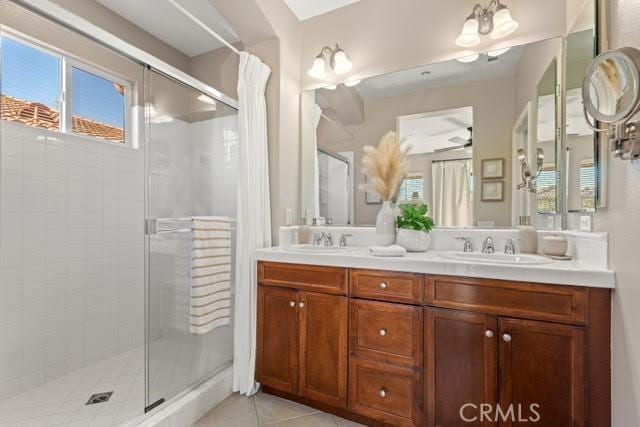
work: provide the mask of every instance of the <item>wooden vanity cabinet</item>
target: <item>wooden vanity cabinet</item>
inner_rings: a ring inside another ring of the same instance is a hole
[[[347,404],[347,366],[348,300],[345,295],[336,295],[305,291],[299,288],[316,290],[321,288],[335,294],[346,287],[346,274],[337,269],[322,269],[329,275],[322,276],[296,266],[290,270],[280,265],[267,270],[263,263],[259,272],[257,315],[257,342],[256,375],[257,381],[271,389],[297,396],[337,408],[345,408]],[[271,274],[263,281],[265,271],[284,271],[282,276]],[[294,281],[287,282],[293,276]]]
[[[525,425],[610,427],[610,290],[572,286],[559,286],[520,282],[329,267],[320,267],[260,262],[258,291],[257,380],[265,386],[264,390],[369,425],[449,427],[468,426],[521,425],[517,417],[531,418]],[[488,417],[469,422],[461,418],[461,406],[472,404],[462,411],[467,418],[478,417],[482,403],[492,405]],[[496,419],[496,404],[507,418]]]
[[[425,356],[426,360],[425,377],[426,425],[432,427],[438,426],[457,427],[466,426],[493,425],[489,422],[466,422],[460,416],[460,408],[467,403],[478,405],[482,403],[494,404],[498,402],[497,345],[497,316],[455,310],[425,307]],[[477,414],[477,408],[470,407],[465,416],[471,418]]]

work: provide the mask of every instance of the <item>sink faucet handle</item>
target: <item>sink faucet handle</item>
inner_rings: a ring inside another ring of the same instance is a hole
[[[456,237],[455,240],[465,241],[464,242],[463,252],[473,252],[473,246],[470,237]]]
[[[321,243],[324,239],[324,233],[322,232],[315,232],[313,235],[313,242],[312,242],[314,246],[320,246]]]
[[[505,244],[504,253],[507,254],[511,255],[515,254],[515,244],[513,240],[514,239],[507,239]]]
[[[347,238],[354,236],[350,233],[342,233],[339,242],[339,246],[342,247],[346,247],[347,245]]]

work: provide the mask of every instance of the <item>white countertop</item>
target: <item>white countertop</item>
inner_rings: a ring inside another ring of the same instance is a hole
[[[356,247],[344,253],[303,253],[291,251],[281,247],[254,250],[254,260],[299,264],[374,269],[393,271],[483,278],[566,285],[572,285],[605,288],[615,288],[615,272],[577,261],[558,261],[554,260],[547,264],[533,265],[492,264],[447,259],[439,256],[437,251],[430,251],[422,253],[408,253],[402,257],[376,257],[369,254],[368,248]]]

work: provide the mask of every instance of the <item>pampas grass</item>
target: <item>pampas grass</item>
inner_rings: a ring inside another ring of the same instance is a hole
[[[367,174],[368,181],[359,187],[363,190],[375,193],[384,201],[388,201],[392,199],[406,174],[407,152],[410,147],[402,147],[401,142],[396,132],[390,131],[382,137],[377,147],[367,146],[363,148],[364,154],[361,163],[365,174]]]

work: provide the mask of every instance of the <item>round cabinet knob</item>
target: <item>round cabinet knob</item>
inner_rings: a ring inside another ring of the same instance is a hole
[[[488,330],[485,331],[485,336],[488,338],[492,338],[494,336],[494,332],[493,331],[488,329]]]
[[[303,308],[305,304],[304,302],[299,302],[298,306],[301,308]]]
[[[382,289],[383,290],[387,288],[388,286],[389,285],[385,282],[381,282],[379,286],[381,290]]]
[[[505,342],[511,342],[512,340],[512,336],[510,334],[506,333],[502,335],[502,337]]]
[[[290,307],[294,307],[295,306],[295,302],[294,301],[290,301],[289,303]]]
[[[378,393],[380,397],[385,398],[387,394],[387,393],[386,389],[382,388],[383,389],[380,389],[379,393]]]
[[[384,337],[385,336],[387,335],[387,330],[383,328],[384,329],[380,329],[379,334],[379,335]]]

